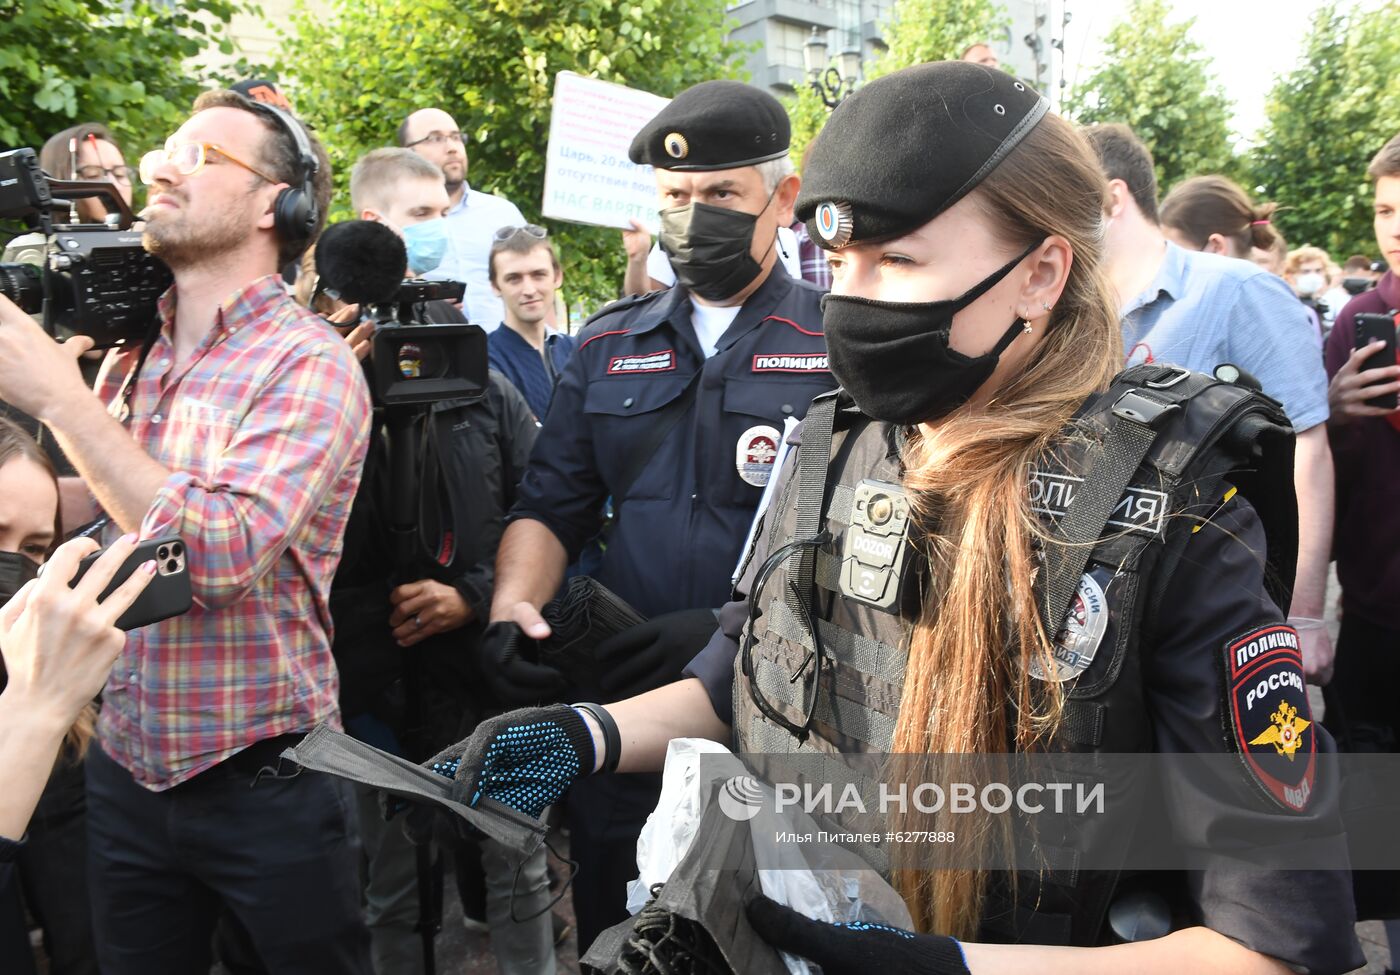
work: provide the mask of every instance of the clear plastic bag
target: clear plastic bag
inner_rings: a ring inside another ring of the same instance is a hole
[[[865,921],[912,929],[912,920],[901,897],[881,876],[852,853],[838,850],[828,861],[840,866],[813,868],[802,845],[777,841],[780,833],[813,834],[818,829],[812,819],[799,811],[777,812],[770,787],[755,778],[741,760],[719,744],[705,739],[674,739],[668,746],[660,798],[640,835],[636,854],[640,876],[628,886],[628,910],[635,915],[647,904],[652,886],[666,881],[690,849],[710,797],[716,794],[715,783],[741,777],[761,791],[753,793],[758,810],[748,822],[762,891],[768,897],[814,919],[831,922]],[[813,970],[806,961],[784,954],[789,975],[812,975]]]

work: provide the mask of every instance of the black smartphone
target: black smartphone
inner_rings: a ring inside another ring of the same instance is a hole
[[[183,614],[192,607],[192,593],[188,570],[186,546],[180,537],[175,535],[141,541],[119,569],[101,595],[99,601],[104,600],[147,561],[155,560],[157,568],[156,575],[138,598],[117,621],[117,628],[127,631]],[[96,552],[82,560],[71,585],[75,586],[103,552]]]
[[[1361,371],[1397,365],[1397,341],[1395,312],[1386,314],[1360,313],[1355,315],[1355,348],[1360,349],[1376,341],[1384,341],[1386,346],[1365,359],[1360,366]],[[1397,405],[1397,392],[1393,392],[1365,400],[1366,405],[1387,409],[1395,409]]]

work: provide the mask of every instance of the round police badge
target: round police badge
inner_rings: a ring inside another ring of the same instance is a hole
[[[766,486],[772,473],[781,435],[775,427],[759,424],[748,429],[739,437],[736,447],[736,470],[745,483],[760,488]]]
[[[1109,619],[1109,610],[1103,589],[1093,577],[1086,572],[1082,577],[1072,605],[1060,632],[1056,634],[1052,647],[1055,663],[1054,673],[1047,675],[1040,658],[1032,659],[1030,667],[1032,676],[1038,679],[1063,682],[1076,678],[1091,665],[1106,632]]]
[[[849,241],[853,232],[853,213],[851,205],[847,202],[829,202],[818,205],[815,214],[815,223],[817,231],[827,245],[834,247],[842,247]]]
[[[671,132],[663,140],[664,150],[674,159],[684,159],[688,154],[689,149],[687,139],[681,134],[677,132]]]

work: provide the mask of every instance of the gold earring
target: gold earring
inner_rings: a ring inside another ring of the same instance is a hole
[[[1031,334],[1033,330],[1031,323],[1027,320],[1023,320],[1023,334]]]

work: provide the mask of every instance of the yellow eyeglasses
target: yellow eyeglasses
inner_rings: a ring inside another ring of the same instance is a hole
[[[191,142],[172,145],[173,139],[164,148],[153,150],[142,157],[139,169],[140,179],[148,186],[154,184],[154,170],[168,162],[183,176],[191,176],[199,172],[205,164],[210,151],[216,152],[225,158],[270,183],[282,182],[235,156],[218,144]]]

